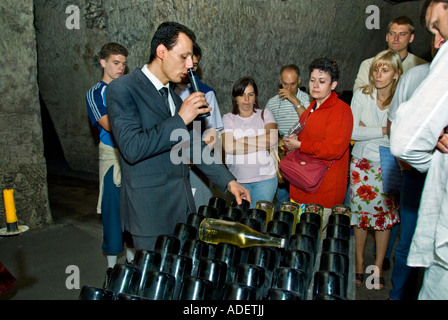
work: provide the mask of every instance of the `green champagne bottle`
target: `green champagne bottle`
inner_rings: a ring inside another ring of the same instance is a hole
[[[238,246],[241,248],[256,246],[270,246],[284,248],[286,244],[286,239],[271,236],[256,231],[243,224],[230,221],[211,218],[206,218],[201,223],[199,227],[199,239],[202,241],[213,244],[217,244],[221,242],[233,244]]]

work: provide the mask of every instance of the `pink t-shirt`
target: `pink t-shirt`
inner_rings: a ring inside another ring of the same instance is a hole
[[[276,170],[274,162],[268,151],[256,151],[251,153],[235,155],[231,154],[226,154],[226,164],[232,174],[236,177],[238,182],[243,183],[248,183],[261,181],[270,179],[276,176]],[[264,123],[261,117],[262,110],[257,109],[257,111],[249,117],[245,118],[239,116],[231,113],[225,114],[223,117],[224,132],[232,132],[235,140],[245,137],[249,137],[262,135],[266,133],[265,124],[272,123],[276,123],[273,113],[268,109],[264,109]]]

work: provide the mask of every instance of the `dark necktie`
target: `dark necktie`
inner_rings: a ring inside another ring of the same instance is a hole
[[[166,87],[162,87],[159,91],[162,96],[164,100],[165,104],[170,112],[171,112],[171,109],[169,104],[168,95],[168,89]]]

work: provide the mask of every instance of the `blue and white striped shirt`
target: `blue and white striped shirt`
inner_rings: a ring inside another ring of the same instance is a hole
[[[294,106],[288,99],[281,100],[277,94],[269,100],[265,108],[271,110],[274,115],[276,121],[278,125],[278,129],[282,137],[288,135],[289,129],[293,127],[299,120],[299,118]],[[304,92],[299,89],[296,95],[299,100],[304,104],[305,108],[308,108],[310,104],[310,98],[308,94]]]
[[[98,127],[99,131],[99,137],[101,142],[112,147],[117,148],[113,137],[111,133],[102,128],[98,121],[102,116],[107,115],[107,111],[105,98],[105,94],[108,84],[102,81],[100,81],[87,92],[86,99],[87,108],[89,116],[91,123],[94,127]]]

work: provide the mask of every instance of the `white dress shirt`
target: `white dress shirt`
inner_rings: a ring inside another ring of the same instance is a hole
[[[421,84],[428,74],[430,67],[430,63],[420,65],[416,66],[407,71],[400,79],[395,92],[393,98],[389,107],[388,118],[391,122],[394,120],[396,111],[401,103],[410,99],[412,95],[415,91]]]
[[[421,172],[428,172],[422,196],[415,233],[412,242],[408,258],[408,265],[413,266],[429,267],[435,264],[448,270],[448,154],[444,154],[435,149],[440,134],[448,125],[448,46],[446,42],[440,49],[431,64],[428,76],[408,101],[401,104],[397,111],[391,127],[391,151],[395,156],[404,160]],[[448,277],[445,277],[444,283],[434,283],[435,288],[440,287],[440,290],[447,290]]]
[[[169,82],[165,85],[153,74],[151,73],[147,67],[149,65],[145,64],[141,69],[142,71],[148,78],[156,88],[159,91],[162,87],[166,87],[168,90],[169,102],[171,114],[173,117],[175,113],[175,105],[170,93],[169,86]]]

